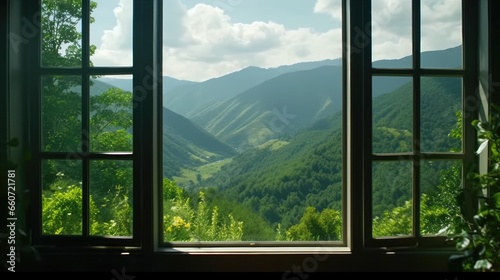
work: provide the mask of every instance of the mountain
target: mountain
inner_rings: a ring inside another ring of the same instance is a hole
[[[462,46],[460,45],[458,46],[441,50],[430,51],[426,51],[421,53],[421,59],[420,63],[423,68],[457,68],[462,66]],[[378,68],[411,68],[412,64],[413,56],[407,56],[400,59],[387,59],[375,61],[373,63],[373,67]]]
[[[309,70],[323,66],[341,66],[343,62],[339,59],[299,63],[272,68],[248,67],[235,72],[199,83],[186,85],[172,88],[164,92],[164,106],[180,114],[190,118],[209,106],[223,102],[238,95],[243,92],[266,81],[283,74],[298,71]],[[423,67],[431,68],[448,67],[455,68],[461,66],[462,45],[455,47],[443,50],[422,52],[421,57],[421,63]],[[381,60],[373,62],[373,66],[377,68],[406,68],[411,67],[412,59],[411,55],[400,59],[386,60]],[[404,81],[395,79],[392,83],[381,83],[374,91],[375,95],[389,92],[405,83]]]
[[[164,168],[163,175],[170,178],[175,175],[179,175],[182,168],[187,168],[204,164],[220,160],[229,157],[234,156],[236,153],[234,149],[223,143],[200,127],[184,117],[163,107],[163,150]],[[92,81],[91,91],[91,95],[97,95],[117,86],[110,84],[100,79]],[[126,88],[126,80],[122,81],[114,81],[117,82]]]
[[[206,107],[229,99],[261,83],[285,73],[313,69],[322,66],[340,66],[340,59],[328,60],[313,62],[306,62],[290,65],[285,65],[273,68],[261,68],[252,66],[217,78],[210,79],[201,83],[179,86],[164,92],[164,106],[180,114],[189,118],[195,115]]]
[[[113,86],[120,88],[124,90],[131,91],[133,87],[132,80],[131,78],[117,78],[103,77],[95,79],[98,81],[104,82]],[[171,90],[176,87],[186,85],[193,85],[198,83],[196,82],[188,81],[184,80],[180,80],[166,76],[164,76],[162,81],[163,87],[163,92],[167,92]]]
[[[218,83],[219,89],[213,92],[211,101],[207,102],[206,94],[211,90],[208,84],[202,83],[196,85],[200,91],[196,94],[185,92],[184,97],[197,95],[191,100],[189,118],[223,141],[235,147],[254,147],[280,135],[292,133],[311,125],[323,117],[330,115],[341,108],[341,79],[342,73],[340,60],[326,61],[302,63],[276,68],[275,71],[291,71],[269,79],[234,96],[229,98],[236,85],[247,85],[256,81],[242,79],[250,76],[264,78],[271,69],[264,70],[256,67],[248,68],[238,73],[211,80],[212,85]],[[435,67],[439,66],[455,68],[460,61],[461,53],[461,46],[445,50],[422,53],[422,64]],[[389,92],[411,81],[410,77],[381,77],[373,78],[373,98]],[[385,60],[374,62],[374,67],[389,68],[402,67],[412,60],[411,56],[396,60]],[[324,64],[331,64],[326,66],[319,66]],[[186,102],[179,98],[179,102]]]
[[[195,122],[223,141],[234,147],[254,147],[280,135],[294,133],[320,119],[330,115],[342,108],[341,79],[342,75],[340,66],[323,66],[314,69],[291,72],[275,77],[247,90],[228,100],[208,107],[190,118]]]
[[[189,120],[180,115],[163,107],[163,144],[164,176],[171,178],[180,174],[182,168],[186,168],[193,167],[221,160],[235,155],[236,153],[234,149],[223,143],[213,136]]]
[[[298,223],[307,206],[313,206],[319,211],[326,208],[341,210],[342,184],[342,153],[341,118],[338,112],[295,135],[283,140],[281,145],[265,145],[245,151],[233,158],[230,164],[224,165],[218,173],[201,183],[198,187],[215,189],[228,200],[234,200],[258,213],[274,224],[280,223],[284,228]],[[461,145],[459,141],[448,137],[448,133],[455,127],[456,119],[455,113],[461,106],[461,80],[454,78],[423,78],[422,83],[422,147],[425,151],[446,152]],[[373,146],[374,151],[385,152],[402,152],[411,147],[412,139],[411,110],[413,102],[411,84],[407,83],[392,92],[374,98],[373,111],[374,139]],[[375,216],[402,204],[411,197],[411,169],[403,161],[394,163],[373,163],[373,211]],[[438,168],[448,163],[435,161],[428,163],[424,160],[420,169],[425,178],[421,183],[421,190],[426,193],[432,193],[439,181],[440,175]]]

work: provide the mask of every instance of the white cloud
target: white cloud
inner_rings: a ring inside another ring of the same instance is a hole
[[[163,1],[163,13],[168,16],[163,16],[163,41],[164,45],[171,47],[176,47],[181,46],[182,42],[186,39],[187,32],[183,24],[184,19],[187,15],[187,8],[179,1],[170,0],[166,1]]]
[[[398,58],[412,54],[411,4],[411,0],[381,0],[377,1],[373,1],[372,25],[373,31],[373,60]],[[421,47],[422,51],[438,50],[457,46],[462,43],[461,34],[461,0],[424,0],[421,7],[422,23],[421,27],[422,39]]]
[[[341,0],[317,0],[315,5],[314,8],[314,12],[317,13],[323,13],[331,15],[333,18],[341,20],[342,18]]]
[[[462,0],[425,0],[422,9],[422,51],[430,50],[443,49],[456,46],[462,43],[462,26],[461,15],[462,9],[461,4]]]
[[[113,10],[116,21],[116,24],[112,30],[105,30],[103,35],[101,38],[101,44],[97,46],[96,52],[92,58],[95,66],[132,66],[132,9],[133,9],[131,0],[120,0],[119,5]]]
[[[412,49],[411,5],[413,1],[409,0],[400,1],[396,0],[379,0],[377,1],[372,1],[372,34],[373,38],[372,51],[373,60],[400,58],[406,56],[411,55]]]
[[[206,4],[198,4],[188,10],[180,1],[169,0],[164,2],[164,74],[181,79],[201,81],[226,74],[249,66],[272,67],[306,61],[340,58],[342,50],[340,29],[334,29],[324,32],[318,32],[308,28],[290,29],[279,23],[272,21],[236,22],[222,9]],[[372,26],[373,32],[373,60],[399,58],[411,54],[411,0],[378,0],[373,2]],[[434,50],[452,47],[461,44],[461,13],[460,0],[424,0],[422,7],[422,50]],[[132,65],[131,39],[132,21],[132,0],[120,0],[119,6],[113,9],[116,23],[113,29],[104,31],[101,43],[92,59],[97,66],[115,66]],[[338,20],[341,15],[340,0],[317,0],[314,4],[314,10],[308,12],[325,13]]]
[[[305,28],[290,30],[278,23],[257,21],[249,23],[236,23],[221,9],[205,4],[199,4],[186,11],[182,19],[182,27],[176,26],[177,30],[184,30],[185,32],[178,44],[167,44],[164,49],[164,74],[182,79],[187,79],[201,81],[214,76],[220,76],[248,66],[273,67],[305,61],[310,61],[337,58],[341,56],[341,30],[337,29],[322,33]]]

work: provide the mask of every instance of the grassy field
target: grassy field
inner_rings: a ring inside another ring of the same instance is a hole
[[[232,158],[229,158],[197,167],[193,169],[182,169],[182,175],[178,177],[173,178],[176,183],[180,186],[185,188],[189,188],[198,181],[198,177],[201,176],[201,179],[206,179],[211,177],[215,173],[219,171],[222,166],[226,164],[231,162]]]

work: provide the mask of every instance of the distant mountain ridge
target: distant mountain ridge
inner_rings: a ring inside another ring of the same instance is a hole
[[[309,70],[305,70],[286,73],[266,81],[239,94],[231,99],[209,107],[193,116],[192,120],[223,141],[235,147],[257,146],[279,135],[294,133],[320,119],[329,116],[342,108],[341,76],[341,67],[335,66],[322,66]]]
[[[211,106],[217,103],[231,98],[261,83],[283,74],[296,71],[309,70],[322,66],[337,66],[341,65],[340,59],[334,60],[326,60],[315,62],[306,62],[272,68],[262,68],[251,66],[217,78],[210,79],[201,83],[182,85],[171,89],[164,92],[163,105],[171,110],[189,118],[197,114],[206,107]]]
[[[342,108],[342,69],[340,60],[286,66],[282,69],[305,69],[287,72],[267,80],[228,99],[223,99],[209,103],[195,113],[195,105],[189,117],[195,122],[220,139],[234,147],[254,147],[280,135],[294,132],[306,128],[324,117],[329,116]],[[430,67],[455,68],[461,64],[461,46],[445,50],[422,53],[422,63]],[[373,87],[373,98],[392,91],[412,80],[410,77],[385,78],[374,78]],[[407,57],[397,60],[387,60],[374,62],[374,67],[391,68],[402,67],[412,61],[412,57]],[[251,71],[262,74],[267,70],[251,67]],[[218,81],[224,82],[232,76],[228,76]],[[323,63],[328,64],[310,69]],[[203,88],[203,83],[196,85]]]
[[[199,83],[175,80],[169,82],[170,87],[164,91],[164,107],[189,119],[224,142],[235,148],[258,146],[268,140],[284,134],[294,133],[310,126],[341,108],[342,76],[341,59],[306,62],[272,68],[249,67],[226,75]],[[447,49],[421,53],[421,62],[423,67],[436,68],[456,68],[461,66],[462,46]],[[373,98],[392,91],[411,80],[410,77],[383,78],[375,77],[373,84]],[[373,68],[407,68],[411,66],[412,56],[399,59],[374,61]]]

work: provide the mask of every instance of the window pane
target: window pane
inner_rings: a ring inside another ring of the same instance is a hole
[[[193,1],[179,5],[179,1],[164,1],[164,71],[168,76],[164,78],[163,142],[164,182],[163,196],[164,240],[185,242],[198,241],[340,241],[342,229],[342,83],[341,55],[342,51],[341,20],[341,1],[334,1],[332,5],[317,4],[313,1]]]
[[[462,187],[462,165],[461,161],[433,161],[428,160],[422,161],[421,168],[421,206],[420,211],[421,229],[422,235],[441,235],[446,236],[448,227],[453,223],[460,214],[460,210],[456,200],[458,194]]]
[[[82,115],[81,78],[73,76],[42,76],[42,112],[42,150],[49,152],[76,152],[81,151],[82,141]]]
[[[82,1],[74,0],[70,5],[67,1],[49,0],[42,0],[41,14],[42,32],[42,67],[81,67],[82,61],[82,50],[81,29],[82,7]]]
[[[60,160],[46,160],[42,162],[42,233],[48,235],[82,235],[82,165],[80,161]]]
[[[382,77],[373,77],[373,153],[406,153],[412,151],[413,121],[413,92],[412,79],[409,77]]]
[[[91,44],[90,53],[92,66],[132,66],[132,8],[133,0],[93,0],[91,5],[92,9],[92,15],[93,21],[90,27],[90,40]]]
[[[124,76],[105,76],[91,81],[90,98],[90,147],[92,152],[132,151],[133,106],[132,99],[132,78]]]
[[[422,36],[421,40],[421,51],[427,53],[423,53],[421,59],[421,66],[424,68],[462,68],[462,0],[443,0],[439,1],[431,0],[423,0],[421,3],[421,32]],[[446,52],[439,50],[447,50]]]
[[[440,77],[423,77],[421,80],[421,148],[422,152],[462,152],[462,120],[461,116],[463,107],[462,102],[462,78]]]
[[[373,67],[378,68],[411,68],[412,66],[412,0],[389,1],[381,0],[372,0],[372,55]],[[358,35],[363,37],[363,34]]]
[[[92,161],[90,164],[90,203],[91,235],[110,236],[132,236],[133,220],[133,198],[132,161],[121,161],[103,160],[101,161]]]
[[[384,237],[407,236],[412,235],[413,223],[412,212],[412,166],[411,162],[397,161],[399,162],[374,162],[372,170],[373,174],[372,204],[373,202],[373,228],[372,233],[374,237]]]

